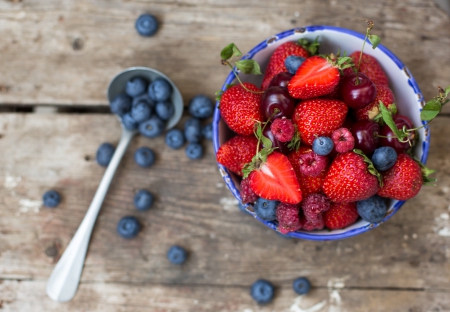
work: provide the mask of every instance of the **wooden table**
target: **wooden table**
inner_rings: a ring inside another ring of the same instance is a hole
[[[178,85],[186,102],[196,94],[203,93],[213,97],[229,71],[219,63],[219,50],[232,41],[245,51],[273,34],[289,28],[312,24],[326,24],[345,27],[364,32],[365,24],[354,19],[369,18],[376,22],[374,33],[380,34],[383,43],[401,58],[416,78],[427,100],[435,95],[437,85],[446,86],[450,81],[450,18],[430,0],[341,1],[195,0],[162,1],[74,0],[2,0],[0,4],[0,177],[0,284],[0,311],[304,311],[450,311],[450,219],[450,147],[448,139],[450,131],[450,107],[433,122],[429,167],[438,169],[438,187],[425,187],[387,223],[368,233],[342,241],[316,242],[282,238],[240,211],[217,170],[212,145],[205,144],[206,154],[201,161],[189,161],[182,150],[174,151],[165,146],[162,138],[150,140],[139,136],[131,144],[116,175],[95,226],[78,293],[72,302],[62,304],[53,302],[45,294],[46,280],[82,220],[104,171],[95,161],[96,148],[103,142],[117,143],[120,133],[119,123],[109,112],[105,91],[109,81],[116,73],[130,66],[148,66],[163,71]],[[249,286],[258,278],[268,279],[276,285],[276,299],[267,306],[256,306],[249,294]],[[155,14],[161,22],[160,31],[152,38],[139,37],[134,29],[134,21],[143,11]],[[126,240],[116,235],[116,224],[123,215],[135,215],[144,225],[137,239]],[[154,209],[142,213],[134,209],[132,199],[134,191],[145,187],[158,195]],[[143,169],[134,164],[133,153],[138,146],[149,146],[156,151],[158,158],[153,168]],[[180,244],[189,250],[189,260],[182,266],[171,265],[166,259],[167,249],[174,244]],[[299,276],[307,276],[315,287],[307,296],[297,297],[291,288],[292,280]],[[42,207],[41,195],[52,187],[63,195],[62,205],[55,209]]]

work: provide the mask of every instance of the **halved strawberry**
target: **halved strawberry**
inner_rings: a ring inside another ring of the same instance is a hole
[[[268,155],[266,161],[258,164],[259,166],[252,170],[248,176],[249,184],[250,186],[257,195],[263,198],[271,200],[277,200],[285,203],[296,204],[302,200],[302,193],[294,170],[286,155],[275,151]]]
[[[245,136],[237,135],[229,140],[219,147],[216,156],[217,162],[221,164],[231,171],[241,176],[243,175],[242,170],[245,164],[249,163],[252,159],[256,152],[258,141],[256,137],[252,136]]]

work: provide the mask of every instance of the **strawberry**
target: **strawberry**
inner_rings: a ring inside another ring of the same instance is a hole
[[[243,83],[249,91],[245,89],[241,84],[233,86],[223,92],[220,102],[220,109],[222,117],[231,130],[232,130],[238,134],[245,135],[252,135],[253,133],[255,123],[263,120],[263,116],[260,110],[260,104],[262,96],[262,91],[254,85],[250,83]]]
[[[288,85],[288,91],[292,97],[300,99],[308,99],[317,97],[331,93],[339,83],[340,79],[340,73],[337,65],[334,64],[329,58],[325,58],[318,56],[313,56],[308,58],[301,64],[293,78],[290,81]]]
[[[362,55],[361,62],[359,66],[359,71],[364,74],[376,85],[389,85],[388,79],[384,71],[381,66],[378,62],[373,56],[363,53]],[[349,55],[352,59],[358,69],[358,65],[361,51],[356,51]],[[344,70],[344,74],[348,74],[348,72],[352,72],[350,68]]]
[[[384,186],[379,190],[377,194],[383,197],[387,197],[399,200],[406,200],[412,198],[419,192],[424,181],[421,166],[412,158],[408,155],[403,153],[404,154],[399,154],[396,162],[393,167],[382,173]]]
[[[327,228],[332,230],[337,229],[341,229],[346,227],[356,222],[359,216],[357,210],[355,202],[341,203],[336,203],[332,202],[329,210],[323,213],[323,217],[324,223]]]
[[[261,88],[264,90],[268,88],[270,83],[274,76],[282,72],[288,72],[288,71],[285,65],[285,60],[287,56],[293,55],[308,58],[310,55],[308,50],[296,42],[287,42],[277,47],[277,48],[272,55],[266,68]]]
[[[311,152],[312,148],[302,145],[299,149],[288,154],[288,158],[292,165],[295,172],[302,191],[302,195],[305,199],[309,194],[316,193],[320,193],[322,189],[322,185],[326,174],[326,170],[322,171],[322,173],[315,177],[305,175],[301,173],[300,168],[300,155]]]
[[[311,146],[316,136],[331,136],[333,131],[341,127],[345,120],[348,110],[348,106],[343,101],[317,98],[318,99],[313,99],[307,100],[297,105],[294,111],[293,120],[296,124],[301,137],[301,141],[307,145]]]
[[[268,155],[265,161],[258,160],[250,170],[252,171],[248,174],[249,185],[257,195],[268,200],[277,200],[285,203],[296,204],[302,200],[302,193],[293,168],[287,157],[281,153],[275,151]]]
[[[380,175],[373,166],[372,162],[359,150],[354,150],[346,153],[338,154],[332,162],[323,183],[323,190],[326,196],[333,202],[351,202],[366,199],[377,193],[380,187],[379,183],[382,179]]]
[[[394,108],[395,104],[395,99],[394,95],[392,91],[388,86],[384,85],[377,85],[377,93],[376,97],[374,101],[368,105],[362,108],[355,110],[354,114],[357,120],[372,120],[380,114],[379,105],[380,100],[391,112]]]
[[[258,141],[255,136],[245,136],[237,135],[229,140],[219,147],[216,156],[217,162],[221,164],[227,168],[231,171],[241,176],[243,175],[242,170],[245,164],[249,163],[252,159],[255,154],[257,149]]]

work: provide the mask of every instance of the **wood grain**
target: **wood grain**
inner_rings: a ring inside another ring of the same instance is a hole
[[[123,288],[136,295],[142,291],[172,297],[177,311],[202,311],[193,307],[184,309],[184,292],[189,290],[211,301],[203,311],[242,311],[245,304],[252,304],[247,295],[249,285],[259,277],[270,280],[287,293],[275,301],[276,311],[289,308],[296,296],[288,291],[294,277],[308,276],[316,288],[323,290],[320,298],[327,298],[325,289],[337,283],[347,294],[341,301],[362,306],[364,301],[383,296],[394,312],[400,306],[394,299],[404,296],[408,307],[419,307],[417,311],[427,311],[433,303],[449,307],[450,301],[440,293],[450,292],[447,273],[450,269],[448,238],[449,224],[450,159],[441,156],[450,153],[446,132],[448,117],[438,117],[432,126],[432,143],[428,166],[439,169],[437,187],[424,187],[416,198],[411,200],[386,224],[365,234],[338,242],[315,242],[282,238],[237,209],[216,168],[211,144],[205,144],[207,155],[200,161],[189,161],[182,150],[172,151],[164,145],[163,138],[149,139],[138,137],[133,141],[116,175],[95,227],[82,278],[81,294],[72,303],[79,310],[89,310],[89,304],[109,302],[108,295],[94,289],[109,289],[113,293]],[[0,280],[4,281],[0,287],[30,287],[19,294],[41,290],[55,263],[75,232],[93,196],[104,170],[93,161],[97,146],[104,141],[117,142],[120,132],[118,122],[113,116],[93,114],[75,115],[0,114],[0,158],[2,162],[0,177],[4,187],[0,189],[2,208],[0,212]],[[116,223],[123,215],[136,215],[143,224],[143,231],[133,240],[122,239],[115,232]],[[147,188],[156,194],[157,200],[154,208],[146,212],[137,212],[132,205],[133,194],[140,188]],[[152,168],[142,169],[133,162],[133,151],[139,146],[149,146],[157,151],[157,161]],[[171,244],[179,244],[189,249],[189,260],[181,267],[171,265],[164,256]],[[61,192],[64,201],[57,209],[40,207],[40,196],[51,187]],[[11,308],[25,306],[21,298],[9,299],[1,290],[0,300],[11,303]],[[203,294],[205,289],[222,294],[214,300]],[[56,307],[47,302],[42,309],[48,311]],[[232,297],[237,306],[222,304]],[[116,308],[132,307],[132,303],[125,302]],[[154,306],[155,311],[165,311],[171,308]],[[46,297],[42,292],[32,300],[42,300]]]

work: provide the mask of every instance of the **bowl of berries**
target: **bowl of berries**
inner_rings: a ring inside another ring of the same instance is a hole
[[[244,56],[234,43],[227,45],[221,52],[222,64],[230,67],[231,71],[218,94],[213,122],[213,141],[219,170],[228,188],[249,213],[270,228],[291,237],[315,240],[336,240],[358,235],[378,226],[393,216],[407,200],[417,195],[423,184],[434,182],[427,176],[434,171],[425,167],[429,149],[430,134],[428,124],[440,111],[450,90],[439,88],[439,94],[429,102],[425,102],[414,77],[398,57],[382,44],[378,36],[372,34],[373,23],[368,20],[366,34],[331,26],[309,26],[285,31],[259,43]]]

